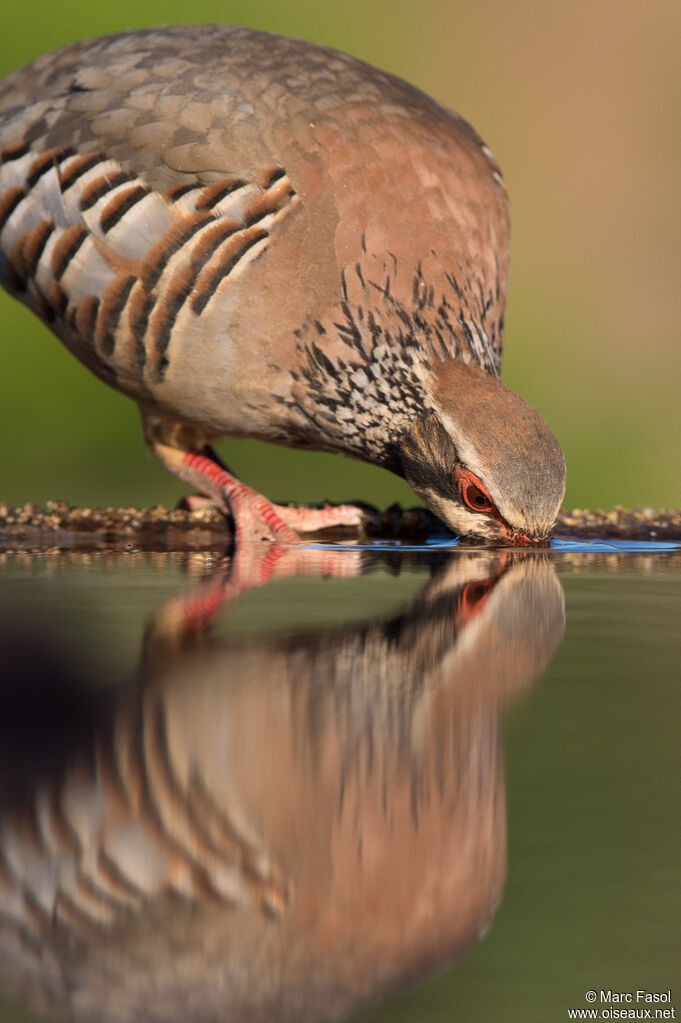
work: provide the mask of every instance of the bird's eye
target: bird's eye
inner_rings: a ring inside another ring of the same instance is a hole
[[[461,498],[466,506],[474,512],[498,516],[497,509],[484,485],[476,475],[466,467],[459,464],[455,470],[455,476]]]
[[[489,498],[479,487],[474,484],[469,482],[463,489],[463,497],[466,504],[471,510],[478,512],[493,512],[494,506]]]

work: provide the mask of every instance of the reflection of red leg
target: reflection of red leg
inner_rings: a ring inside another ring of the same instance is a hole
[[[159,652],[159,645],[173,647],[178,638],[189,636],[207,628],[217,616],[223,604],[254,588],[275,579],[306,575],[342,578],[352,578],[362,574],[368,560],[373,560],[373,556],[367,552],[350,548],[318,549],[272,543],[255,542],[237,544],[233,556],[225,561],[216,574],[187,595],[171,598],[157,613],[148,636],[152,643],[147,648],[152,655]]]

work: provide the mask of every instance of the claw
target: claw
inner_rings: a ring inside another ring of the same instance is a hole
[[[155,454],[172,473],[201,492],[185,499],[185,506],[194,511],[212,505],[233,519],[236,542],[266,540],[283,544],[300,544],[302,534],[313,533],[334,528],[350,528],[357,530],[378,520],[377,512],[365,506],[344,504],[313,507],[274,504],[265,497],[242,482],[220,463],[218,455],[205,443],[198,451],[165,443],[150,427],[147,434],[148,443]]]

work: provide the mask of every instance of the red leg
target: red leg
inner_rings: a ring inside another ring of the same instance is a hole
[[[223,465],[204,437],[193,429],[143,410],[143,419],[146,440],[150,449],[172,473],[214,502],[219,509],[233,517],[236,541],[264,539],[287,544],[300,542],[299,533],[307,533],[338,526],[359,527],[371,518],[372,512],[349,504],[316,508],[276,505],[238,479]]]
[[[271,507],[283,522],[298,533],[312,533],[334,528],[353,527],[357,530],[371,521],[380,526],[380,514],[362,506],[345,504],[339,505],[327,505],[320,507],[285,505],[271,503]],[[182,500],[182,506],[192,511],[217,506],[223,508],[224,503],[211,497],[196,495],[189,495]]]
[[[283,543],[295,543],[299,541],[299,535],[281,519],[274,507],[267,499],[243,483],[207,455],[188,452],[184,453],[180,463],[174,470],[175,474],[217,502],[218,506],[232,514],[237,542],[246,539],[258,539],[263,538]]]
[[[171,472],[211,500],[224,512],[233,517],[236,541],[264,539],[285,544],[300,542],[299,533],[308,533],[339,526],[358,527],[371,519],[372,513],[367,509],[350,505],[343,505],[312,508],[274,504],[235,477],[221,462],[217,454],[210,448],[207,438],[192,428],[165,418],[144,409],[142,413],[146,441],[151,450]]]
[[[320,508],[312,507],[274,504],[272,507],[285,523],[299,532],[306,533],[337,527],[361,527],[374,518],[378,519],[378,515],[360,506],[347,504],[337,505],[328,505]]]

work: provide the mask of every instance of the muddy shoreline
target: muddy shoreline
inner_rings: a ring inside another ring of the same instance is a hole
[[[227,548],[232,544],[231,522],[215,509],[189,511],[181,509],[169,510],[161,506],[93,509],[73,507],[62,501],[50,501],[43,508],[32,503],[12,508],[0,501],[0,552],[47,549],[174,550],[202,550]],[[611,511],[577,509],[561,512],[553,535],[560,538],[608,539],[681,542],[681,510],[658,511],[651,508],[628,509],[617,507]],[[442,532],[442,528],[428,511],[420,508],[404,509],[395,505],[382,512],[376,522],[366,529],[370,539],[420,540]],[[360,534],[347,530],[324,533],[327,538],[354,538]]]

